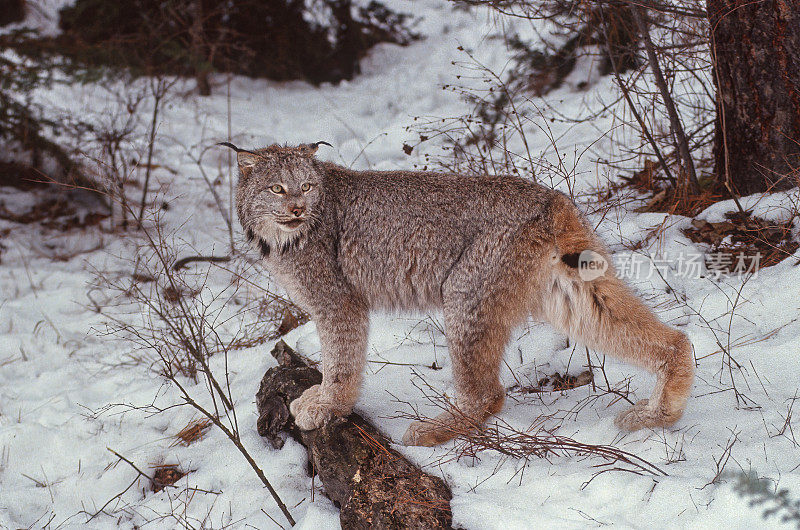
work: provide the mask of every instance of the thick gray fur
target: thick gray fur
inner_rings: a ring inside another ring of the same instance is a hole
[[[501,359],[512,329],[530,317],[551,322],[556,328],[593,347],[654,371],[658,377],[654,394],[618,416],[617,425],[626,430],[672,424],[680,418],[690,391],[693,373],[691,346],[683,334],[662,324],[609,269],[605,275],[591,281],[582,280],[575,262],[580,251],[591,250],[610,262],[609,255],[570,200],[558,192],[520,178],[501,176],[471,177],[453,174],[405,171],[353,171],[315,158],[316,144],[293,147],[276,146],[237,153],[241,175],[237,191],[238,215],[246,234],[292,300],[309,312],[317,327],[322,347],[323,383],[308,390],[290,406],[297,423],[303,429],[314,429],[332,416],[349,414],[357,399],[365,361],[370,310],[443,310],[457,393],[457,411],[447,411],[434,420],[413,423],[403,439],[408,444],[435,445],[464,432],[465,417],[472,429],[502,409],[505,393],[498,376]]]

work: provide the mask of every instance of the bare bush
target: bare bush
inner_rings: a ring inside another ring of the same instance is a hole
[[[109,323],[107,334],[136,344],[142,358],[177,392],[178,401],[166,405],[154,403],[137,409],[153,414],[162,413],[170,408],[188,406],[199,412],[204,422],[180,436],[181,440],[193,439],[210,424],[223,433],[248,463],[293,526],[294,520],[275,490],[242,442],[228,368],[228,355],[233,349],[252,345],[255,337],[254,326],[265,328],[261,336],[273,336],[278,329],[272,321],[247,324],[247,316],[263,312],[265,304],[275,303],[277,312],[292,311],[299,314],[288,300],[260,288],[257,298],[247,294],[241,286],[256,287],[247,277],[246,269],[227,270],[229,281],[227,286],[215,289],[209,283],[212,265],[201,271],[175,270],[173,265],[177,251],[162,231],[160,223],[156,222],[152,227],[144,226],[142,232],[144,242],[135,261],[135,272],[132,278],[119,278],[100,273],[100,286],[109,292],[116,293],[116,309],[101,308]],[[222,370],[212,368],[211,358],[223,356]],[[140,315],[138,323],[131,315]]]
[[[609,166],[623,173],[637,170],[654,159],[656,171],[652,180],[656,193],[667,189],[668,208],[677,201],[685,205],[672,208],[680,214],[697,210],[686,202],[710,184],[711,156],[714,128],[715,102],[705,12],[686,0],[644,2],[608,1],[591,3],[568,1],[533,2],[519,1],[478,2],[457,2],[470,5],[489,5],[497,15],[499,32],[515,53],[510,65],[498,73],[477,62],[468,51],[460,86],[446,86],[474,105],[472,112],[464,116],[419,120],[413,128],[422,142],[444,135],[453,156],[429,161],[453,169],[518,174],[554,185],[569,180],[574,168],[562,167],[563,152],[559,154],[556,139],[549,134],[557,163],[546,163],[547,157],[530,151],[528,136],[550,132],[548,123],[552,120],[584,124],[609,111],[619,126],[598,133],[611,139],[618,153],[609,161],[606,153],[598,153]],[[577,64],[582,64],[588,78],[572,88],[580,90],[595,82],[598,75],[613,75],[619,88],[619,98],[609,102],[596,101],[591,110],[574,116],[538,97],[558,87]],[[543,43],[534,45],[520,40],[514,29],[519,23],[528,23]]]

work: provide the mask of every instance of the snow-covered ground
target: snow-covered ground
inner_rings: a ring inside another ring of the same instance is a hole
[[[685,416],[674,428],[621,435],[612,418],[627,405],[608,394],[589,401],[591,386],[543,395],[512,392],[500,418],[523,431],[543,412],[562,417],[560,433],[584,442],[615,445],[660,466],[669,476],[651,477],[616,471],[595,476],[598,459],[559,458],[518,461],[485,451],[474,458],[452,459],[453,443],[436,448],[401,448],[404,454],[446,480],[453,490],[453,525],[467,529],[600,526],[641,527],[759,527],[778,524],[733,491],[730,472],[753,470],[800,498],[800,451],[792,433],[797,421],[790,412],[800,389],[799,268],[796,255],[744,282],[739,277],[700,278],[677,265],[699,249],[681,233],[690,219],[653,213],[637,213],[618,207],[590,217],[627,271],[629,281],[665,321],[689,334],[697,360],[697,381]],[[168,408],[181,400],[154,368],[152,355],[126,340],[104,334],[109,314],[136,325],[143,314],[98,282],[98,273],[121,282],[131,281],[136,250],[144,241],[138,233],[103,233],[95,228],[64,233],[42,227],[0,221],[3,246],[0,274],[0,528],[18,528],[195,527],[273,528],[286,521],[247,463],[220,431],[213,429],[190,446],[176,445],[174,435],[199,415],[189,407]],[[452,117],[470,111],[467,103],[441,86],[455,83],[467,50],[492,69],[501,70],[509,55],[488,12],[455,10],[445,1],[386,2],[421,18],[416,30],[426,38],[407,47],[380,45],[363,60],[363,76],[336,86],[232,78],[228,100],[226,77],[221,76],[211,98],[193,97],[191,80],[179,85],[161,115],[153,176],[160,198],[170,206],[160,214],[164,231],[180,252],[226,253],[228,232],[192,157],[214,142],[226,140],[229,119],[234,143],[243,147],[325,140],[335,148],[321,148],[320,157],[358,168],[394,169],[425,165],[424,152],[438,153],[435,139],[405,155],[403,143],[416,144],[415,118]],[[375,315],[371,328],[368,371],[358,408],[398,442],[409,421],[391,418],[414,404],[425,414],[434,411],[416,384],[422,379],[441,393],[453,394],[440,314],[427,315]],[[272,448],[256,434],[254,398],[261,376],[273,363],[270,343],[231,352],[226,360],[242,440],[303,528],[337,528],[338,511],[306,473],[304,448],[290,439],[280,451]],[[583,371],[587,355],[543,324],[530,323],[509,343],[502,380],[509,387],[557,372]],[[586,192],[616,176],[593,153],[614,154],[605,132],[615,127],[612,115],[581,123],[547,122],[560,152],[577,159],[575,189],[587,212],[597,207]],[[113,113],[114,103],[95,86],[56,86],[36,97],[103,124]],[[594,99],[613,100],[612,79],[602,78],[587,93],[565,86],[546,98],[562,112],[578,116]],[[173,487],[154,494],[142,479],[120,496],[138,474],[108,450],[121,454],[147,473],[157,464],[176,464],[190,472]],[[604,371],[613,386],[629,379],[633,399],[648,397],[654,378],[610,358]],[[761,216],[784,219],[798,198],[797,191],[746,201]],[[204,169],[227,201],[227,151],[213,148],[203,157]],[[318,360],[320,349],[313,322],[292,331],[284,340],[304,354]],[[528,137],[530,151],[555,163],[558,159],[550,138],[531,122]],[[203,297],[227,290],[231,274],[211,266]],[[261,292],[245,283],[235,295],[222,295],[230,313]],[[27,194],[0,188],[0,202],[23,209]],[[252,311],[218,325],[221,335],[234,333],[240,323],[253,323]],[[661,225],[664,230],[634,254],[625,247]],[[714,222],[734,205],[720,202],[700,216]],[[145,151],[147,119],[141,120],[132,150]],[[269,287],[266,274],[250,266],[247,279]],[[199,400],[208,394],[203,384],[184,383]],[[91,250],[62,262],[46,255],[72,252]],[[212,369],[222,374],[226,361],[219,355],[212,358]],[[168,409],[158,415],[136,409],[152,404]],[[730,369],[723,347],[741,367]]]

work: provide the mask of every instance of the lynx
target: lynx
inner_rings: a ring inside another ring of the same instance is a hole
[[[506,392],[499,379],[500,362],[513,329],[531,317],[551,323],[555,328],[588,346],[654,372],[657,378],[653,395],[619,414],[614,423],[624,431],[672,425],[682,416],[695,372],[691,345],[684,334],[661,323],[615,274],[607,250],[566,195],[521,178],[509,176],[470,177],[456,174],[409,171],[355,171],[315,158],[320,142],[295,147],[273,146],[251,151],[224,144],[236,150],[240,176],[236,191],[238,216],[247,238],[260,253],[266,265],[294,301],[307,310],[316,324],[322,348],[322,381],[290,404],[297,425],[306,431],[319,427],[331,417],[349,415],[357,400],[365,364],[370,310],[443,310],[456,393],[455,407],[433,419],[411,423],[403,439],[404,444],[429,446],[443,443],[464,431],[465,420],[475,427],[502,409]]]

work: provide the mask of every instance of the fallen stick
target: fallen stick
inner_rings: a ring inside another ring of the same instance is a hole
[[[426,474],[389,446],[392,442],[356,412],[345,418],[334,419],[319,429],[304,432],[297,428],[288,410],[289,403],[301,395],[304,390],[322,381],[321,373],[307,363],[305,359],[280,340],[271,353],[278,360],[279,366],[270,368],[263,377],[256,399],[258,413],[257,430],[276,448],[282,447],[287,432],[305,446],[314,472],[318,473],[326,493],[340,508],[340,520],[343,529],[423,528],[428,529],[451,528],[452,518],[450,507],[451,491],[442,479]]]

